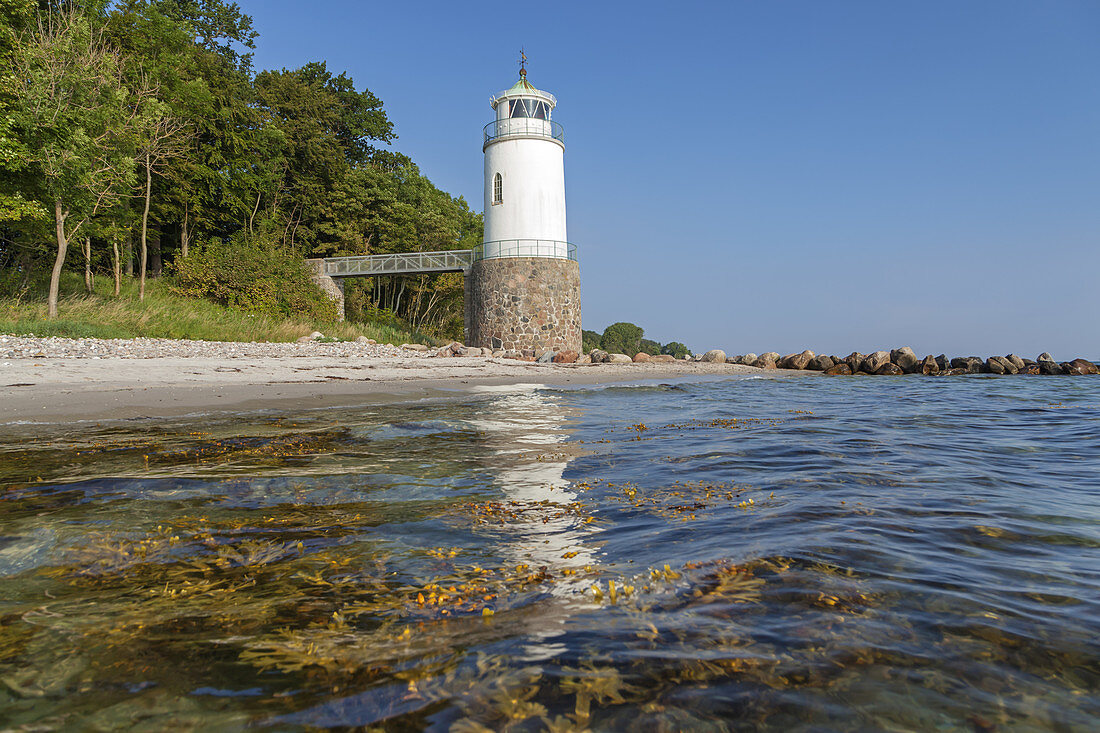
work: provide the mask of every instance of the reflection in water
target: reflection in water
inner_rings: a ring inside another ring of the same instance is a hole
[[[1100,711],[1094,692],[1100,687],[1100,508],[1100,379],[881,379],[869,380],[756,380],[560,391],[532,388],[485,389],[462,402],[74,428],[44,438],[9,430],[0,453],[0,718],[8,729],[384,727],[401,730],[820,730],[1091,730]]]

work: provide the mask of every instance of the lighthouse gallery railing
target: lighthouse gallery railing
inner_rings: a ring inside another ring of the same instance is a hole
[[[492,121],[484,127],[484,145],[498,138],[513,136],[522,137],[542,137],[556,140],[564,145],[565,139],[565,133],[562,125],[551,120],[545,120],[534,118],[505,118]]]
[[[511,240],[494,240],[475,246],[472,251],[474,260],[492,259],[514,257],[538,257],[562,259],[577,261],[577,245],[567,242],[552,240],[524,239],[513,239]]]

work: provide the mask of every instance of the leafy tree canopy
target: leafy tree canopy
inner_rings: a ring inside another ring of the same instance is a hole
[[[626,322],[617,322],[607,327],[601,336],[600,348],[610,353],[622,353],[632,356],[641,350],[641,342],[644,332],[642,328],[632,323]]]

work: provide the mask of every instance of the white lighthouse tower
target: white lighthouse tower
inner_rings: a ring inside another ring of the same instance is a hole
[[[524,55],[521,61],[520,79],[510,88],[489,99],[496,118],[484,127],[484,242],[476,250],[467,285],[467,341],[473,345],[539,353],[549,350],[581,350],[579,278],[576,250],[567,240],[564,165],[564,128],[551,118],[557,102],[553,94],[537,89],[527,79]]]

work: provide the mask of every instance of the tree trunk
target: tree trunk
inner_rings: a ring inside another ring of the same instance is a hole
[[[119,239],[111,239],[111,247],[114,251],[114,266],[111,268],[114,273],[114,296],[118,297],[119,293],[122,288],[122,262],[119,258]]]
[[[57,252],[51,276],[48,298],[48,317],[55,318],[58,314],[58,299],[59,281],[65,258],[68,244],[65,232],[65,215],[62,211],[62,205],[60,200],[55,200],[55,221],[57,244]]]
[[[189,234],[188,229],[189,209],[189,205],[185,203],[185,209],[181,227],[181,257],[186,258],[189,252]]]
[[[162,246],[162,239],[163,233],[160,225],[156,225],[151,228],[149,239],[149,273],[151,277],[158,278],[162,275],[163,269]]]
[[[145,286],[147,267],[147,232],[148,216],[150,207],[151,187],[151,166],[150,155],[147,151],[145,156],[146,178],[146,183],[140,245],[140,273],[139,300],[143,302],[145,293]]]
[[[93,287],[94,283],[91,265],[91,237],[86,236],[84,240],[83,249],[85,260],[84,280],[87,293],[91,295],[94,291]]]
[[[134,233],[132,227],[129,227],[127,236],[122,248],[122,257],[125,268],[125,273],[127,277],[133,277],[134,273],[133,244]],[[132,201],[128,198],[126,202],[126,213],[128,214],[132,205]]]

